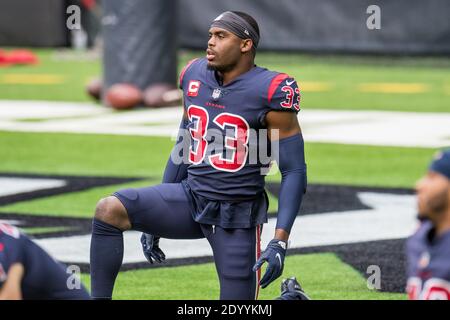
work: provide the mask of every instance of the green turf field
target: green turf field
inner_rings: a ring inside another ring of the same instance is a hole
[[[44,134],[0,132],[0,145],[2,145],[2,161],[0,165],[0,172],[22,172],[80,175],[105,175],[146,177],[144,181],[105,187],[100,187],[88,190],[23,202],[1,207],[0,212],[11,212],[29,214],[74,217],[91,217],[97,200],[120,188],[127,186],[139,187],[159,182],[171,144],[170,139],[160,138],[65,134]],[[399,152],[399,148],[356,146],[325,144],[307,144],[306,154],[310,168],[309,182],[353,184],[362,185],[411,187],[423,171],[434,149],[405,148]],[[218,292],[215,271],[213,264],[124,272],[119,275],[114,298],[123,299],[205,299],[217,297]],[[315,299],[403,299],[406,295],[374,292],[365,288],[365,280],[360,274],[331,254],[312,254],[304,256],[292,256],[287,258],[286,274],[299,274],[306,291]],[[268,299],[275,297],[278,291],[278,282],[261,292],[261,298]],[[276,199],[271,199],[271,208],[276,210]],[[279,179],[279,175],[269,177],[272,181]],[[326,155],[330,152],[334,155],[332,159]],[[89,283],[88,276],[84,276],[85,283]],[[137,156],[135,150],[144,150]],[[405,161],[409,161],[409,167],[404,166]],[[43,230],[28,230],[33,233]]]
[[[118,299],[217,299],[219,292],[218,282],[213,263],[193,266],[123,272],[119,275],[115,289],[114,294]],[[299,274],[301,283],[312,299],[352,299],[356,300],[375,299],[406,299],[405,295],[401,294],[383,293],[375,292],[367,289],[365,282],[361,275],[350,267],[344,264],[333,254],[305,254],[307,255],[288,256],[286,259],[285,274]],[[260,291],[260,299],[270,300],[279,295],[279,285],[277,281]],[[85,284],[89,285],[89,276],[82,277]]]
[[[39,173],[43,174],[142,177],[142,181],[93,189],[2,206],[0,212],[76,217],[91,217],[97,200],[124,186],[143,186],[159,182],[173,142],[168,138],[102,135],[0,132],[0,172],[17,173]],[[297,78],[301,85],[305,81],[302,108],[395,110],[429,112],[450,112],[450,60],[441,58],[391,58],[290,55],[258,53],[257,63],[268,68],[286,72]],[[309,183],[318,183],[411,188],[424,171],[435,149],[429,148],[407,148],[315,143],[306,143]],[[99,74],[101,68],[98,59],[65,58],[49,50],[38,50],[41,64],[37,66],[0,69],[0,100],[7,99],[65,101],[90,101],[83,91],[86,81]],[[213,299],[218,297],[218,285],[213,264],[198,265],[123,272],[119,275],[114,297],[118,299]],[[298,275],[304,288],[313,299],[405,299],[405,294],[382,293],[369,290],[362,275],[332,254],[291,255],[287,259],[285,273]],[[361,90],[369,83],[390,83],[413,84],[412,86],[399,86],[400,90],[418,91],[407,93],[378,93]],[[26,75],[43,75],[59,76],[43,78],[61,82],[52,84],[26,83]],[[271,299],[278,295],[278,281],[261,292],[261,299]],[[196,54],[183,52],[180,56],[180,66]],[[24,230],[33,234],[49,231],[40,228]],[[16,78],[10,74],[25,74],[25,83],[17,84],[23,77]],[[271,210],[276,209],[276,199],[271,199]],[[85,274],[82,280],[89,286],[89,277]],[[280,180],[280,175],[267,178],[272,181]]]
[[[99,198],[108,195],[119,187],[132,186],[137,187],[160,182],[165,164],[173,142],[168,138],[140,137],[100,135],[62,134],[51,133],[45,134],[0,132],[0,145],[2,145],[2,160],[0,171],[5,172],[80,175],[143,177],[147,180],[118,186],[103,187],[57,196],[18,203],[0,208],[0,212],[5,211],[41,214],[49,214],[79,217],[90,217]],[[308,177],[310,183],[329,183],[368,186],[401,187],[412,188],[425,169],[435,149],[356,146],[331,144],[308,143],[305,150],[309,170]],[[280,181],[280,175],[268,176],[268,181]],[[276,209],[276,199],[271,199],[271,208]],[[140,150],[139,156],[136,156],[136,150]]]
[[[303,93],[302,108],[384,110],[431,112],[450,112],[449,100],[450,96],[450,61],[445,58],[398,58],[327,56],[319,56],[300,54],[284,54],[262,53],[257,55],[256,64],[275,70],[288,73],[297,79]],[[52,50],[37,50],[41,63],[36,66],[26,66],[15,68],[4,68],[0,74],[0,99],[16,99],[66,101],[90,101],[83,92],[85,84],[91,79],[99,75],[101,68],[98,59],[72,53],[58,53]],[[369,91],[361,91],[361,86],[384,84],[401,84],[400,92],[378,92],[376,88],[369,88]],[[193,57],[204,56],[202,52],[180,54],[179,65],[180,67]],[[43,84],[36,84],[40,79],[31,76],[44,75]],[[30,75],[30,84],[25,80]]]

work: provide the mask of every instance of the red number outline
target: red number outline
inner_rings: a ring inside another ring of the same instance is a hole
[[[286,85],[281,88],[281,91],[286,93],[286,100],[280,103],[281,107],[289,109],[293,107],[296,111],[300,111],[300,92],[298,87],[297,86],[294,90],[290,85]],[[297,96],[296,100],[294,103],[295,93]]]
[[[300,94],[298,86],[296,89],[295,87],[295,94],[297,94],[297,99],[296,103],[293,104],[294,109],[297,111],[301,110],[300,109]]]
[[[219,154],[211,155],[208,157],[211,165],[216,169],[228,172],[237,172],[244,166],[248,155],[249,125],[243,117],[226,112],[218,115],[212,121],[224,131],[226,126],[230,126],[234,128],[234,137],[225,136],[225,148],[232,149],[233,155],[231,160],[223,158],[223,153]],[[232,123],[231,121],[241,122],[239,123]],[[243,146],[243,150],[239,148]],[[236,147],[235,144],[239,144]],[[244,152],[238,152],[242,150]]]
[[[229,172],[235,172],[240,170],[245,164],[248,156],[249,124],[243,117],[233,114],[224,112],[217,115],[212,121],[224,131],[226,126],[234,127],[234,137],[225,136],[225,148],[232,149],[232,160],[223,158],[223,153],[207,156],[211,166],[218,170]],[[209,122],[209,116],[205,108],[195,105],[190,105],[187,110],[188,119],[192,122],[195,120],[195,128],[189,128],[190,134],[193,140],[197,142],[196,150],[193,150],[193,144],[191,143],[189,155],[189,159],[192,164],[200,164],[204,160],[208,144],[208,141],[205,139]]]
[[[412,277],[408,279],[407,286],[407,293],[410,300],[450,300],[450,283],[442,279],[437,278],[433,278],[429,279],[424,282],[418,277]]]
[[[188,107],[187,114],[190,121],[193,122],[193,119],[196,119],[196,125],[194,129],[190,128],[189,129],[190,134],[193,140],[197,142],[197,146],[195,151],[192,149],[193,145],[190,145],[189,155],[189,159],[191,163],[196,164],[200,164],[204,159],[206,150],[208,143],[205,138],[206,137],[208,122],[209,124],[209,116],[207,112],[204,108],[198,106],[192,105]]]
[[[294,89],[290,86],[286,86],[288,85],[284,86],[280,89],[284,92],[286,92],[286,100],[280,103],[281,107],[286,108],[292,108],[293,102],[294,93]]]

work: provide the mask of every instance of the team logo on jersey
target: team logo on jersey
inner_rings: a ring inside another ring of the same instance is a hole
[[[189,83],[188,88],[188,94],[186,95],[193,97],[197,96],[199,91],[200,85],[200,81],[195,80],[191,80]]]
[[[216,101],[220,98],[221,94],[221,90],[218,88],[214,89],[214,90],[212,94],[212,98]]]

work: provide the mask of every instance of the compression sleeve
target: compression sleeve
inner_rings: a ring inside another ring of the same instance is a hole
[[[176,144],[175,145],[167,162],[163,177],[163,183],[179,183],[187,177],[187,170],[189,166],[189,162],[187,157],[189,148],[189,139],[187,127],[188,120],[184,118],[181,121]]]
[[[282,229],[289,233],[300,208],[304,193],[306,193],[307,181],[307,170],[304,153],[304,141],[301,133],[279,140],[279,148],[278,165],[282,176],[281,185],[279,196],[278,208],[277,229]]]

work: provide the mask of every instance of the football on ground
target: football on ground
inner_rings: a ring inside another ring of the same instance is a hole
[[[142,93],[140,89],[136,86],[131,84],[125,83],[118,83],[120,84],[115,84],[108,89],[105,98],[105,103],[109,106],[115,109],[130,109],[140,104],[142,100]]]

